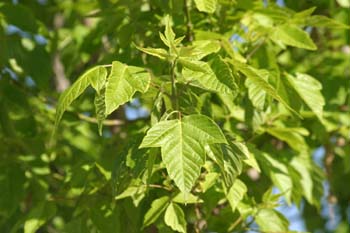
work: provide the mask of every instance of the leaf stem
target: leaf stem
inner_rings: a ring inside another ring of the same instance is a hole
[[[176,78],[175,71],[177,63],[177,62],[176,58],[175,60],[171,62],[171,74],[172,92],[171,97],[173,110],[178,110],[179,108],[178,96],[176,84]]]

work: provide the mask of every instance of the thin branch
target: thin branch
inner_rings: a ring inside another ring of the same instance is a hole
[[[261,46],[265,43],[266,39],[265,38],[261,40],[257,45],[257,46],[254,47],[251,52],[247,55],[246,59],[249,60],[250,60],[252,56],[256,53]]]
[[[188,41],[192,42],[194,38],[193,33],[193,25],[191,21],[190,9],[189,8],[188,1],[186,0],[184,0],[184,8],[186,19],[187,35],[186,35],[188,39]]]
[[[104,67],[112,67],[112,64],[104,64],[106,65],[101,65]]]
[[[145,185],[152,188],[156,188],[163,189],[168,191],[172,191],[172,188],[160,185],[154,184],[147,184],[149,185]]]
[[[229,227],[228,231],[230,231],[230,232],[234,230],[243,220],[242,216],[241,216]]]
[[[105,121],[104,119],[103,125],[108,126],[115,126],[124,125],[125,123],[124,121],[115,119],[114,120],[110,120],[106,119]],[[91,117],[84,115],[80,113],[78,113],[78,115],[79,119],[92,123],[96,123],[98,122],[96,118]]]

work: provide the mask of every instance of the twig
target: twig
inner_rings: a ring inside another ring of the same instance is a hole
[[[184,0],[184,8],[186,19],[187,35],[188,41],[192,42],[194,38],[193,33],[193,25],[191,21],[190,10],[189,11],[188,1],[186,0]]]
[[[237,226],[239,224],[243,221],[243,219],[241,215],[229,228],[228,231],[230,231],[230,232],[234,230]]]
[[[146,186],[153,188],[155,188],[164,189],[168,191],[172,191],[173,190],[169,187],[164,186],[155,184],[149,184]]]
[[[106,119],[105,121],[104,119],[103,125],[108,126],[117,126],[125,124],[125,122],[121,120],[113,119],[115,120],[110,120]],[[96,123],[98,122],[96,118],[91,117],[84,115],[80,113],[78,113],[78,115],[79,119],[84,120],[91,123]]]
[[[265,38],[261,40],[256,47],[254,47],[252,51],[247,55],[246,60],[250,60],[252,56],[256,53],[261,46],[265,43],[266,39]]]

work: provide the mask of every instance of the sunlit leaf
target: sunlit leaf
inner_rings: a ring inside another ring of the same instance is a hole
[[[325,101],[323,96],[321,92],[322,86],[320,82],[314,78],[306,74],[297,73],[296,77],[290,76],[292,75],[287,75],[286,77],[288,81],[292,86],[299,96],[310,109],[311,109],[321,122],[323,121],[323,106],[325,105]]]
[[[214,13],[216,9],[217,1],[218,0],[195,0],[195,3],[198,10],[202,12],[210,13]]]
[[[232,64],[249,79],[257,86],[261,88],[263,90],[269,95],[280,102],[290,110],[294,113],[298,115],[298,113],[293,109],[288,104],[278,93],[275,88],[266,81],[265,81],[264,77],[260,76],[263,74],[256,69],[248,65],[235,60],[231,60]]]
[[[201,115],[191,115],[175,120],[161,121],[152,127],[147,133],[140,146],[140,148],[147,147],[161,147],[162,158],[167,168],[170,178],[174,180],[176,184],[182,192],[189,193],[199,175],[201,166],[205,163],[205,152],[204,147],[206,144],[219,143],[226,143],[226,139],[218,126],[208,117]]]
[[[187,69],[188,68],[183,69],[183,75],[186,81],[190,82],[191,85],[195,85],[205,89],[221,93],[233,93],[237,90],[237,86],[235,82],[231,71],[227,64],[220,58],[216,58],[214,62],[211,67],[207,63],[203,62],[196,62],[201,66],[197,68]],[[201,71],[202,69],[206,71],[205,72]],[[201,69],[200,71],[197,70]]]
[[[236,179],[233,185],[229,190],[226,196],[227,199],[231,207],[232,211],[236,211],[235,210],[238,204],[243,198],[247,191],[248,190],[246,186],[241,180],[237,179]]]
[[[121,105],[131,100],[134,95],[137,91],[142,92],[146,92],[149,86],[151,77],[149,73],[145,69],[137,67],[132,66],[128,66],[124,64],[117,61],[112,62],[112,69],[110,74],[108,77],[106,86],[105,99],[106,110],[105,114],[107,115],[111,113],[115,110]]]
[[[64,113],[74,100],[78,98],[90,84],[97,90],[101,90],[101,83],[105,82],[106,77],[107,75],[107,71],[104,67],[98,66],[91,69],[86,72],[76,80],[72,86],[63,93],[60,97],[56,110],[55,129],[57,130],[58,125]]]
[[[266,132],[285,142],[292,148],[297,151],[304,151],[307,149],[307,145],[303,137],[298,131],[297,129],[285,127],[270,127],[266,129]]]
[[[255,217],[256,222],[259,226],[261,231],[266,232],[288,232],[289,223],[288,221],[282,214],[275,210],[271,209],[260,209]]]
[[[170,203],[168,207],[165,212],[164,220],[167,225],[169,226],[175,231],[186,233],[187,232],[186,227],[187,224],[185,218],[184,213],[180,206],[174,203]]]
[[[150,55],[160,58],[160,59],[165,60],[168,56],[168,52],[166,50],[159,48],[146,48],[138,47],[136,48],[143,52]]]
[[[271,39],[278,42],[282,42],[283,44],[292,46],[300,48],[312,50],[316,50],[318,48],[317,47],[312,40],[308,34],[308,33],[296,26],[287,24],[286,24],[279,26],[274,29],[271,35]]]

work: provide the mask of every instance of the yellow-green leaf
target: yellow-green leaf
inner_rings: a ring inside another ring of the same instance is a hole
[[[112,64],[112,69],[110,74],[107,80],[105,98],[106,111],[105,116],[111,113],[115,110],[121,105],[131,100],[134,94],[138,91],[143,93],[147,91],[149,87],[151,77],[149,73],[144,69],[139,67],[129,66],[126,65],[115,60]]]
[[[202,12],[210,13],[214,13],[216,9],[217,5],[217,0],[195,0],[195,3],[198,10]]]
[[[165,164],[170,177],[183,193],[189,193],[200,173],[200,169],[204,165],[205,159],[205,145],[215,143],[226,143],[226,140],[220,128],[209,118],[203,115],[190,115],[177,120],[162,121],[156,124],[148,131],[139,148],[150,147],[161,147],[162,160]]]

